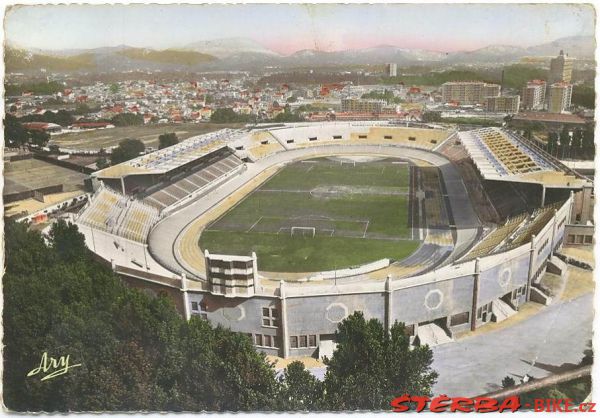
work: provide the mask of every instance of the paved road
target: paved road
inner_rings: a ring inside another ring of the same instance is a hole
[[[182,230],[192,221],[228,196],[232,191],[236,190],[252,179],[259,173],[270,167],[295,160],[309,158],[317,155],[372,154],[392,157],[423,160],[439,167],[442,172],[455,224],[458,230],[456,247],[456,253],[473,244],[476,237],[480,223],[473,209],[466,189],[459,174],[452,164],[444,156],[421,149],[396,146],[366,145],[329,145],[326,146],[299,148],[270,155],[254,163],[248,164],[248,169],[207,195],[161,220],[150,233],[148,239],[150,252],[155,259],[166,268],[178,273],[185,271],[193,277],[200,278],[204,272],[190,272],[179,260],[174,247],[177,239]]]
[[[440,375],[434,390],[435,394],[446,394],[450,396],[472,396],[500,389],[502,379],[509,374],[517,381],[526,374],[535,377],[543,377],[558,371],[567,370],[569,366],[579,363],[592,337],[593,311],[593,294],[586,294],[574,300],[546,307],[539,313],[509,328],[492,331],[433,348],[434,356],[433,367]],[[531,362],[537,362],[534,367]]]
[[[440,375],[434,390],[434,394],[445,394],[449,396],[474,396],[500,389],[503,378],[510,374],[517,382],[526,374],[539,378],[561,371],[567,370],[581,360],[592,336],[593,310],[593,294],[588,294],[571,301],[549,306],[537,314],[509,328],[488,332],[472,337],[432,348],[434,355],[433,367]],[[326,367],[310,368],[311,373],[323,381]],[[534,360],[537,366],[530,366]]]

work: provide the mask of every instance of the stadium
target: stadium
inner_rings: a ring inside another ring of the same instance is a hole
[[[250,336],[258,350],[280,357],[332,355],[336,325],[355,310],[390,326],[396,321],[404,322],[414,344],[439,345],[492,321],[499,322],[515,314],[523,303],[530,300],[546,304],[550,299],[538,285],[544,271],[562,272],[566,265],[554,254],[568,237],[568,228],[593,199],[591,180],[573,171],[520,136],[503,128],[484,128],[461,132],[441,126],[371,121],[259,125],[222,130],[189,138],[178,144],[93,173],[93,192],[84,208],[72,219],[83,233],[88,247],[122,276],[137,280],[149,291],[164,291],[178,298],[181,311],[189,319],[193,314]]]

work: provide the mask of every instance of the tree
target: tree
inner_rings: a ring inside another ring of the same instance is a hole
[[[322,408],[323,387],[322,383],[311,374],[300,361],[295,361],[290,363],[279,378],[280,386],[280,397],[281,409],[285,410],[300,411],[318,410]]]
[[[85,103],[78,103],[75,108],[74,112],[72,112],[76,115],[85,115],[89,113],[91,113],[92,109]]]
[[[506,389],[507,388],[515,386],[515,382],[514,378],[510,377],[511,376],[506,376],[502,381],[502,387]]]
[[[165,133],[160,135],[159,134],[158,140],[159,138],[159,144],[158,148],[161,149],[174,145],[178,144],[179,142],[178,138],[176,134],[177,133]]]
[[[99,170],[102,169],[107,168],[109,165],[109,163],[106,157],[102,156],[100,156],[95,160],[96,166]]]
[[[584,107],[590,109],[595,109],[595,91],[594,87],[583,85],[573,85],[572,100],[572,104]]]
[[[593,160],[595,155],[594,129],[594,123],[587,123],[583,132],[582,145],[583,152],[587,160]]]
[[[25,145],[29,140],[29,135],[28,131],[24,128],[19,120],[14,116],[10,114],[6,114],[4,121],[4,136],[5,140],[9,146],[16,147],[20,147]]]
[[[431,111],[423,112],[423,113],[421,118],[423,122],[439,122],[442,120],[441,113],[439,112]]]
[[[377,319],[366,320],[361,312],[355,312],[339,324],[335,336],[337,347],[331,359],[326,359],[327,370],[324,383],[326,407],[333,410],[374,410],[389,409],[389,401],[395,397],[405,393],[417,396],[430,396],[438,374],[430,368],[434,358],[428,346],[410,347],[409,338],[405,332],[404,324],[396,322],[388,333]]]
[[[548,136],[546,147],[547,152],[551,154],[552,155],[556,155],[556,153],[558,145],[558,134],[555,132],[550,132]]]
[[[583,145],[583,132],[580,128],[573,131],[573,137],[571,143],[569,158],[573,158],[578,159],[583,157],[583,151],[582,153]]]
[[[230,108],[219,108],[214,111],[211,116],[211,122],[216,123],[240,123],[247,122],[251,121],[251,115],[245,115],[239,114],[235,112]]]
[[[116,126],[134,126],[143,125],[144,122],[143,115],[139,114],[129,113],[123,113],[116,115],[112,118],[110,122]]]
[[[60,219],[53,224],[49,234],[51,245],[60,259],[66,262],[71,262],[88,259],[87,258],[89,254],[86,248],[84,235],[79,232],[77,226],[70,222],[67,223],[64,219]]]
[[[29,136],[30,134],[30,143],[37,146],[42,147],[46,145],[50,139],[50,134],[44,131],[35,130],[31,130]]]
[[[110,85],[109,90],[111,94],[115,94],[119,92],[120,88],[118,84],[114,83]]]
[[[562,130],[559,136],[559,147],[558,154],[559,152],[558,158],[563,159],[565,158],[569,151],[571,146],[571,132],[567,126],[565,125]]]
[[[145,145],[140,140],[134,139],[125,139],[120,142],[118,146],[112,150],[111,157],[111,164],[118,164],[132,159],[137,157],[145,151]]]
[[[291,122],[299,122],[304,121],[304,118],[298,113],[292,113],[289,107],[290,106],[286,106],[283,113],[279,113],[276,117],[271,120],[274,122],[280,123]]]
[[[110,268],[94,260],[84,245],[82,237],[75,225],[59,222],[52,228],[47,245],[39,232],[28,230],[28,225],[8,220],[5,226],[6,273],[3,278],[4,305],[3,314],[4,338],[4,402],[13,411],[75,411],[96,410],[119,411],[142,410],[203,411],[270,410],[277,405],[278,384],[273,367],[265,359],[265,355],[256,351],[248,336],[212,325],[197,317],[188,322],[178,314],[172,301],[163,296],[151,297],[138,290],[126,287]],[[64,375],[41,382],[39,375],[27,377],[28,372],[38,365],[43,352],[54,357],[70,355],[70,365],[82,364]]]
[[[60,125],[64,127],[71,125],[75,120],[72,114],[68,111],[61,109],[55,113],[51,111],[47,111],[42,115],[42,119],[44,122],[53,123]]]

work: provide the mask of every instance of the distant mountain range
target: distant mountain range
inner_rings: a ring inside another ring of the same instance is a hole
[[[525,48],[513,46],[494,45],[472,51],[453,52],[449,53],[417,49],[409,49],[386,45],[368,48],[328,52],[316,50],[302,50],[286,56],[268,49],[254,40],[243,38],[231,38],[194,42],[179,48],[160,50],[130,47],[125,45],[90,49],[76,49],[53,51],[20,48],[8,46],[5,51],[6,72],[27,72],[42,69],[58,72],[77,71],[98,72],[140,70],[157,71],[186,71],[243,70],[270,67],[290,68],[299,67],[317,67],[341,65],[356,65],[394,63],[403,66],[422,63],[457,64],[483,64],[516,62],[526,57],[545,57],[556,56],[561,49],[571,56],[581,59],[594,59],[595,39],[591,36],[577,36],[558,39],[552,42]]]

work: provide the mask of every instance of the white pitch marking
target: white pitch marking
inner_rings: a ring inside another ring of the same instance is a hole
[[[246,231],[246,233],[250,232],[262,219],[264,217],[262,216]]]

